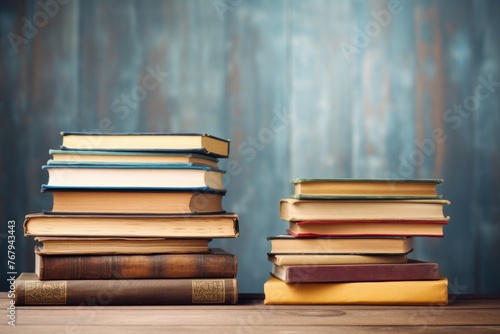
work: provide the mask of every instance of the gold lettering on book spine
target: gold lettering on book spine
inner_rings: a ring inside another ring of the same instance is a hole
[[[225,284],[224,280],[192,280],[192,303],[224,303],[225,297]]]
[[[66,281],[48,281],[44,282],[36,281],[25,281],[25,304],[28,305],[39,304],[62,305],[66,304]]]

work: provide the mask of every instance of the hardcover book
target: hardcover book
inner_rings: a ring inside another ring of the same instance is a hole
[[[288,255],[309,254],[313,255],[318,254],[338,254],[379,255],[383,254],[402,255],[406,254],[412,251],[413,243],[413,239],[404,237],[379,237],[375,238],[361,237],[336,237],[296,238],[289,235],[280,235],[268,238],[271,244],[270,255]]]
[[[40,280],[126,279],[147,279],[182,278],[235,278],[237,273],[237,259],[235,255],[226,252],[219,248],[215,248],[212,253],[190,254],[158,254],[138,255],[134,254],[126,255],[45,255],[35,251],[35,273]]]
[[[139,165],[133,164],[109,165],[45,165],[41,167],[49,173],[48,186],[71,187],[80,187],[108,189],[124,188],[149,189],[175,188],[180,190],[196,188],[210,190],[224,190],[223,179],[224,171],[205,166],[170,164]]]
[[[323,220],[396,220],[400,221],[407,220],[417,220],[444,221],[450,218],[443,215],[443,206],[450,203],[446,200],[433,200],[429,199],[425,200],[347,200],[301,200],[288,198],[280,200],[280,215],[282,219],[290,221]]]
[[[53,159],[47,162],[48,165],[55,164],[118,164],[123,163],[146,164],[184,164],[205,165],[216,169],[218,164],[218,159],[208,155],[192,153],[178,153],[156,152],[137,152],[115,151],[100,151],[78,150],[55,150],[51,149],[49,152]]]
[[[435,280],[399,281],[364,282],[320,283],[294,283],[288,284],[276,278],[272,277],[264,284],[264,289],[265,297],[264,304],[338,304],[395,305],[447,305],[448,301],[448,281],[446,277]]]
[[[294,198],[304,198],[302,199],[319,197],[328,198],[356,198],[360,199],[367,198],[380,198],[384,199],[393,198],[440,198],[437,193],[436,187],[444,181],[441,179],[297,179],[293,181],[294,187]]]
[[[407,263],[399,264],[353,264],[331,265],[290,265],[282,266],[273,264],[272,267],[271,275],[281,280],[286,283],[319,283],[336,282],[399,281],[435,280],[440,278],[438,263],[411,260]]]
[[[233,278],[201,279],[121,279],[99,280],[39,280],[34,273],[22,273],[15,282],[16,291],[15,298],[15,306],[22,306],[38,305],[51,306],[72,305],[85,306],[134,305],[169,305],[192,304],[236,304],[238,299],[237,280]]]
[[[128,238],[112,237],[35,237],[34,239],[42,244],[36,248],[36,253],[47,255],[67,255],[88,254],[92,255],[101,254],[143,254],[166,253],[207,253],[211,251],[208,246],[211,239],[205,239],[201,238],[191,239],[167,238],[149,237],[151,238],[132,237]]]
[[[421,236],[444,237],[443,228],[447,221],[401,221],[403,222],[395,221],[382,222],[364,221],[347,222],[337,221],[305,221],[301,222],[289,222],[289,228],[286,232],[295,237],[330,236],[404,236],[408,237],[413,236]]]
[[[182,238],[234,238],[238,236],[238,217],[235,213],[215,214],[175,215],[98,215],[76,214],[55,214],[39,213],[26,215],[24,223],[24,230],[25,236],[29,236],[90,237],[159,237]]]
[[[407,255],[369,255],[347,254],[313,254],[315,255],[307,254],[268,254],[268,260],[273,263],[280,266],[295,265],[322,265],[365,264],[382,264],[405,263],[407,262]]]
[[[191,133],[115,133],[61,132],[62,140],[62,149],[79,150],[105,150],[128,151],[157,151],[193,153],[197,152],[218,157],[228,157],[230,141],[207,134]]]
[[[51,193],[53,197],[53,201],[52,212],[69,213],[93,213],[154,214],[176,214],[199,213],[219,213],[224,212],[222,205],[222,199],[226,191],[220,191],[204,192],[196,190],[187,191],[185,190],[177,190],[170,188],[149,190],[134,190],[125,188],[113,190],[96,190],[87,188],[75,187],[76,188],[43,186],[41,191]]]

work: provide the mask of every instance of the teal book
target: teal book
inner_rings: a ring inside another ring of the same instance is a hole
[[[217,168],[218,159],[208,155],[195,153],[151,152],[138,152],[116,151],[88,150],[56,150],[52,149],[48,151],[52,158],[47,164],[59,164],[63,165],[70,164],[119,164],[124,163],[147,164],[194,164],[207,166]]]

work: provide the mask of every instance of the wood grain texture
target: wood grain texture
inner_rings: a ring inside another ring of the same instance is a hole
[[[438,177],[446,180],[437,191],[453,203],[444,212],[452,218],[443,239],[416,239],[414,258],[439,263],[442,274],[450,278],[450,293],[499,293],[500,188],[499,159],[500,45],[495,33],[500,30],[500,4],[495,1],[400,1],[395,8],[389,0],[355,1],[226,1],[226,7],[216,7],[212,1],[73,1],[60,7],[16,52],[8,37],[11,32],[23,37],[23,25],[44,10],[36,0],[27,0],[0,4],[0,111],[1,115],[0,148],[0,242],[5,245],[7,220],[16,219],[16,271],[34,270],[33,240],[21,236],[23,215],[51,207],[50,196],[39,194],[40,186],[48,177],[39,167],[49,159],[48,150],[60,145],[60,130],[205,132],[231,139],[231,157],[222,164],[227,169],[225,209],[239,213],[241,238],[213,243],[239,256],[240,292],[260,292],[271,268],[265,256],[270,246],[265,237],[285,232],[286,223],[279,220],[278,200],[292,194],[290,180],[299,177]],[[6,290],[5,270],[0,271],[0,288]],[[341,47],[345,44],[356,48],[348,57]],[[6,264],[6,251],[1,252],[0,260]],[[149,79],[153,70],[158,80]]]
[[[64,331],[86,333],[91,331],[128,332],[132,329],[136,330],[140,329],[155,333],[167,331],[180,332],[196,332],[202,330],[207,333],[234,332],[242,331],[256,333],[273,332],[294,333],[313,332],[326,333],[336,332],[363,333],[370,331],[383,333],[394,332],[426,331],[451,333],[474,332],[490,332],[500,329],[500,305],[497,299],[465,299],[457,298],[455,303],[445,307],[406,307],[374,306],[310,305],[303,307],[295,305],[262,305],[262,300],[246,300],[236,305],[158,306],[81,306],[77,307],[61,306],[44,307],[26,306],[16,308],[16,332],[27,333],[34,330],[41,333]],[[5,309],[9,303],[5,293],[0,300],[0,306]],[[7,324],[1,323],[0,328],[7,329]]]

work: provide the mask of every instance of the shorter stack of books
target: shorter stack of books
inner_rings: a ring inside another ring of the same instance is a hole
[[[218,169],[218,159],[229,156],[229,141],[204,134],[173,134],[157,133],[137,134],[63,133],[62,149],[49,151],[53,158],[43,167],[49,174],[48,184],[42,186],[42,191],[53,195],[53,210],[26,215],[24,226],[25,235],[36,239],[41,244],[35,248],[35,273],[22,273],[16,282],[16,305],[83,305],[196,304],[233,304],[237,302],[237,257],[221,249],[208,247],[213,238],[238,238],[238,215],[223,210],[222,199],[226,193],[223,182],[224,171]]]
[[[271,250],[267,257],[272,264],[271,277],[264,285],[265,304],[378,304],[401,305],[447,305],[448,296],[447,279],[440,276],[438,263],[414,260],[407,257],[413,249],[413,237],[444,237],[443,228],[450,218],[443,215],[443,206],[450,203],[437,195],[436,187],[443,180],[435,179],[402,180],[368,179],[298,179],[294,181],[295,187],[294,195],[280,202],[280,217],[288,222],[287,234],[270,237]]]

